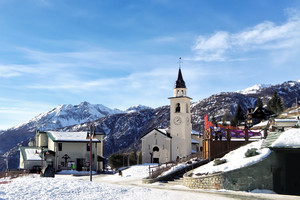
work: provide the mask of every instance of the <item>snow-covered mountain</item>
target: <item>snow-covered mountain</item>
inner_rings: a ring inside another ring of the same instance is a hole
[[[245,95],[250,94],[254,94],[263,89],[272,86],[269,84],[257,84],[255,85],[250,87],[243,90],[239,90],[235,92],[238,93],[240,93]]]
[[[127,113],[136,112],[147,109],[153,109],[150,107],[146,106],[138,104],[139,105],[132,106],[126,109],[125,112]]]
[[[64,104],[58,106],[49,111],[42,113],[37,116],[26,122],[11,128],[12,129],[17,129],[28,124],[36,123],[38,129],[43,130],[50,130],[64,127],[79,124],[86,122],[95,120],[105,116],[120,113],[123,111],[116,109],[111,109],[101,104],[91,104],[87,102],[83,102],[78,105]]]

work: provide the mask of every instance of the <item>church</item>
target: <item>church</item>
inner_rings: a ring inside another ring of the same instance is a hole
[[[174,96],[169,98],[170,100],[170,127],[166,129],[154,129],[149,132],[141,137],[142,143],[142,163],[163,163],[171,161],[175,161],[176,159],[192,154],[192,141],[196,141],[191,138],[192,127],[191,120],[190,104],[191,98],[187,96],[187,89],[182,75],[181,68],[179,68],[178,77],[175,83],[174,92]]]

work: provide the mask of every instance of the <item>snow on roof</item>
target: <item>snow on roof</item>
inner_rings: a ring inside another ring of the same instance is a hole
[[[191,139],[191,143],[194,144],[199,144],[199,142],[193,139]]]
[[[159,131],[165,134],[167,134],[167,129],[158,129]]]
[[[280,148],[300,148],[300,129],[292,128],[294,129],[290,129],[282,133],[275,142],[272,143],[271,147]]]
[[[263,121],[251,127],[251,129],[263,128],[263,127],[267,126],[267,125],[269,121]]]
[[[47,133],[52,140],[55,141],[63,141],[82,142],[86,142],[90,141],[89,137],[87,140],[87,132],[61,132],[49,131]],[[95,142],[99,142],[99,140],[95,138],[93,138],[92,141]]]
[[[225,159],[226,163],[219,165],[214,166],[214,162],[212,161],[207,164],[202,166],[195,169],[193,173],[196,178],[196,174],[200,173],[202,174],[220,172],[224,172],[229,171],[248,166],[252,164],[256,163],[265,158],[272,152],[269,148],[262,148],[261,150],[261,146],[264,140],[260,140],[241,147],[235,150],[230,152],[220,159]],[[257,148],[258,155],[251,157],[245,157],[244,153],[245,154],[247,150],[253,148]]]
[[[191,130],[191,134],[194,135],[199,135],[199,132],[195,131],[196,130]]]
[[[25,151],[27,160],[41,160],[41,158],[39,154],[40,152],[41,154],[41,150],[37,148],[26,148]]]
[[[299,121],[296,119],[275,119],[275,122],[293,122],[297,123]]]

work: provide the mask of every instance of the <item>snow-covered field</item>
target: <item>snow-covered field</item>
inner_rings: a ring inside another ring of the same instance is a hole
[[[35,176],[26,177],[13,179],[10,183],[0,185],[0,200],[13,199],[29,199],[34,200],[53,199],[57,200],[64,199],[80,200],[87,199],[115,200],[122,199],[130,200],[141,199],[147,200],[160,199],[201,199],[211,200],[220,199],[225,200],[229,198],[212,194],[210,195],[202,195],[198,193],[194,193],[170,190],[162,190],[150,188],[131,186],[118,185],[98,182],[91,182],[86,180],[82,180],[71,176],[70,177],[42,178]]]

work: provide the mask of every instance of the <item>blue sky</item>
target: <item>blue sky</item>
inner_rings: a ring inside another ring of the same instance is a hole
[[[102,104],[111,108],[124,109],[132,105],[141,104],[154,107],[170,104],[167,97],[171,97],[178,70],[178,58],[182,56],[182,73],[188,89],[188,95],[197,101],[216,93],[243,89],[258,83],[275,84],[290,80],[300,80],[300,1],[258,0],[205,0],[163,0],[115,1],[101,0],[95,1],[63,0],[0,0],[0,129],[8,128],[25,121],[60,104],[78,104],[83,101]]]

